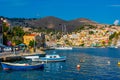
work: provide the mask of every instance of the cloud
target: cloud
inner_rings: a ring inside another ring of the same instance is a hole
[[[110,7],[120,7],[120,4],[116,4],[114,5],[110,5]]]
[[[114,23],[114,25],[118,25],[119,24],[119,20],[115,20]]]

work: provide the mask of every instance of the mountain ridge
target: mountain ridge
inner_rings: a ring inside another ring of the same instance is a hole
[[[86,18],[79,18],[72,20],[69,21],[65,20],[52,16],[46,16],[48,17],[41,18],[37,19],[39,18],[26,18],[28,19],[24,18],[9,18],[5,17],[11,25],[12,26],[19,26],[26,27],[35,28],[50,29],[63,30],[61,28],[65,26],[67,31],[71,31],[70,32],[75,30],[76,28],[81,26],[84,25],[96,25],[100,24],[96,22],[88,19]]]

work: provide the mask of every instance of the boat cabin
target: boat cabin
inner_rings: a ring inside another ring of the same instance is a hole
[[[60,58],[60,56],[58,55],[46,55],[46,58]]]

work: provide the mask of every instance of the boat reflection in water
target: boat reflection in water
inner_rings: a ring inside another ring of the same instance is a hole
[[[45,71],[48,72],[57,72],[62,71],[63,67],[65,63],[66,62],[54,62],[50,63],[47,63],[46,66]]]

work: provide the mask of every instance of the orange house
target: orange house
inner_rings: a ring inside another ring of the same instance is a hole
[[[36,34],[28,34],[30,35],[25,35],[23,36],[24,44],[26,44],[28,46],[30,41],[35,40],[35,38]]]

